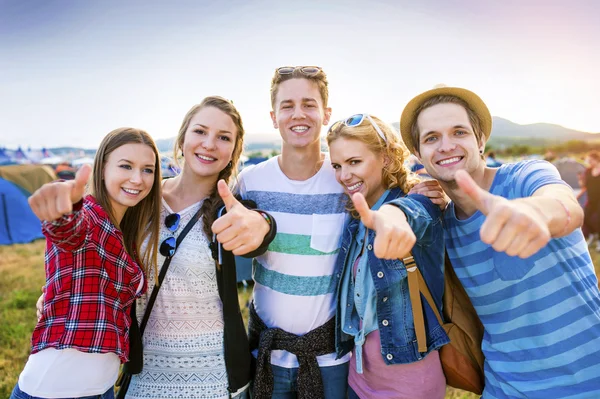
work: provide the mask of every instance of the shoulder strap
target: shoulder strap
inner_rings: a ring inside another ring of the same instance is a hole
[[[407,257],[402,260],[407,270],[409,291],[413,316],[413,319],[419,352],[427,352],[427,346],[423,311],[420,293],[423,295],[429,304],[440,324],[443,325],[443,321],[429,290],[417,266],[412,253]]]
[[[140,327],[140,332],[142,336],[146,326],[155,301],[171,261],[172,256],[165,259],[158,277],[158,283],[154,287],[148,302]],[[199,210],[195,213],[191,220],[187,223],[185,227],[179,235],[176,241],[176,247],[177,249],[187,234],[200,218],[202,205]]]

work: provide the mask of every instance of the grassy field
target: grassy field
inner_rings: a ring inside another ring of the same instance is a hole
[[[27,359],[29,353],[30,337],[36,321],[35,310],[35,303],[41,292],[41,288],[44,282],[43,256],[45,241],[39,240],[34,243],[8,246],[0,246],[0,399],[8,397]],[[474,399],[479,396],[449,388],[446,395],[446,399]],[[251,287],[240,287],[238,293],[244,316],[247,317],[247,310],[245,306],[251,294]],[[600,254],[592,252],[597,275],[600,273]]]

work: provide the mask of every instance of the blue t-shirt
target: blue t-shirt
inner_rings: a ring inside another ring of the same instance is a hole
[[[486,217],[478,211],[466,220],[457,220],[453,203],[445,213],[446,245],[450,259],[484,326],[482,349],[486,357],[484,398],[600,398],[600,298],[598,282],[586,243],[580,228],[565,237],[551,239],[547,245],[531,257],[523,259],[497,252],[489,245],[480,240],[480,228]],[[528,197],[541,187],[548,184],[565,184],[554,166],[544,161],[526,161],[513,164],[504,164],[498,170],[490,189],[490,193],[509,199]]]

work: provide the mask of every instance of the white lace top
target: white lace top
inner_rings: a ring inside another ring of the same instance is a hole
[[[202,226],[202,217],[183,240],[172,260],[159,292],[143,336],[144,362],[142,373],[133,376],[127,395],[128,399],[189,398],[228,398],[228,386],[224,355],[224,325],[221,301],[218,292],[215,267]],[[175,237],[181,232],[200,206],[201,201],[179,212],[181,219]],[[138,301],[137,314],[140,323],[145,310],[146,304],[155,283],[154,271],[148,277],[148,293]],[[164,218],[173,211],[163,199],[162,204],[159,244],[171,234],[164,226]],[[159,272],[165,258],[159,254],[158,259]]]

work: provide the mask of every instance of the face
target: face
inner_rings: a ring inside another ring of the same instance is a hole
[[[182,148],[185,160],[184,170],[191,171],[196,175],[200,177],[217,179],[219,174],[228,164],[231,160],[237,134],[237,129],[231,117],[216,107],[203,107],[191,119],[185,135]]]
[[[359,192],[363,194],[369,206],[373,206],[385,191],[382,180],[382,170],[385,165],[384,156],[373,153],[361,140],[342,138],[338,138],[329,144],[331,162],[335,172],[336,180],[344,187],[344,191],[350,196]]]
[[[274,109],[271,113],[274,128],[279,130],[285,145],[302,148],[319,141],[321,128],[329,123],[331,108],[324,108],[320,93],[316,84],[306,79],[298,78],[285,81],[280,84],[277,94]]]
[[[432,106],[422,111],[417,118],[417,123],[420,134],[420,150],[417,156],[429,174],[436,179],[442,182],[450,183],[454,182],[454,175],[457,170],[464,169],[472,175],[477,169],[482,169],[485,165],[480,156],[480,151],[483,151],[485,143],[478,144],[475,134],[471,126],[466,110],[458,104],[445,103]]]
[[[131,143],[120,146],[109,154],[105,163],[103,174],[104,183],[108,193],[109,199],[115,215],[119,221],[124,215],[127,208],[135,206],[149,194],[153,186],[155,170],[155,154],[152,148],[146,144],[136,143]]]

